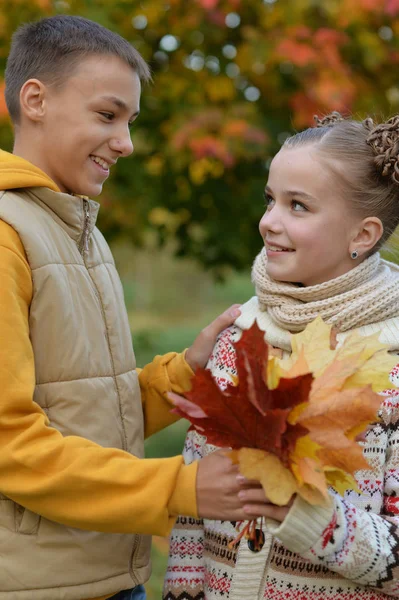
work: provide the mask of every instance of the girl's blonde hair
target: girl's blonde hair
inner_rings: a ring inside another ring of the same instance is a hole
[[[362,217],[373,216],[380,218],[384,229],[383,235],[371,252],[377,251],[388,239],[399,224],[399,115],[393,117],[386,122],[375,125],[371,117],[361,121],[343,118],[337,111],[321,119],[315,116],[316,125],[292,136],[285,141],[283,148],[294,148],[315,143],[319,155],[326,166],[333,174],[337,187],[352,204],[353,209]]]

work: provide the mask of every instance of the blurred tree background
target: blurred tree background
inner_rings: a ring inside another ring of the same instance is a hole
[[[201,327],[232,302],[244,302],[252,293],[248,270],[262,243],[256,229],[263,210],[262,194],[271,158],[289,134],[312,124],[314,115],[336,110],[362,117],[368,114],[380,118],[399,112],[399,85],[396,68],[399,64],[399,0],[0,0],[0,89],[12,32],[23,22],[60,13],[80,15],[92,19],[120,33],[140,51],[152,68],[154,83],[143,90],[140,116],[132,131],[135,152],[132,159],[119,161],[101,197],[100,225],[112,247],[122,276],[139,365],[143,364],[156,353],[187,346]],[[150,456],[180,452],[185,427],[183,423],[148,444],[147,452]],[[12,134],[2,92],[0,96],[0,146],[9,151],[12,147]],[[163,557],[148,590],[151,598],[158,597],[164,562]],[[153,553],[158,566],[167,547],[159,541]]]
[[[133,130],[134,159],[119,162],[102,198],[101,226],[109,240],[125,238],[137,245],[146,246],[149,238],[163,244],[172,241],[177,255],[191,257],[218,276],[223,276],[227,268],[246,269],[259,249],[256,231],[262,208],[262,192],[270,159],[289,133],[312,123],[312,116],[335,109],[346,113],[387,115],[399,109],[399,87],[396,69],[399,62],[399,0],[173,0],[0,0],[0,75],[4,68],[12,32],[22,22],[57,13],[75,14],[91,18],[120,33],[134,45],[151,65],[155,83],[143,90],[142,113]],[[6,148],[12,145],[4,101],[0,100],[0,144]]]

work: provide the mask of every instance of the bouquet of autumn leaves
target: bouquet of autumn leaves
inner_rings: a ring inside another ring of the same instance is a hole
[[[206,437],[209,444],[232,448],[230,455],[246,478],[260,481],[270,502],[282,506],[287,505],[294,494],[298,494],[312,504],[322,504],[329,499],[328,486],[333,486],[341,495],[348,489],[359,491],[354,476],[355,471],[370,468],[355,438],[378,420],[378,413],[382,399],[378,393],[390,387],[389,374],[397,361],[378,340],[378,334],[366,338],[355,332],[347,336],[343,344],[338,347],[333,329],[318,318],[301,333],[292,335],[292,353],[289,359],[284,360],[271,355],[263,333],[255,323],[235,345],[237,380],[224,390],[220,389],[209,370],[198,369],[193,377],[191,390],[182,397],[171,395],[177,413],[189,420],[195,429]],[[255,522],[248,522],[235,542],[244,535],[250,539],[255,533]]]

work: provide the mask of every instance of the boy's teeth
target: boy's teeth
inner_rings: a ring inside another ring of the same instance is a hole
[[[105,161],[100,158],[93,155],[91,155],[91,159],[98,164],[103,168],[107,170],[108,169],[108,165]]]

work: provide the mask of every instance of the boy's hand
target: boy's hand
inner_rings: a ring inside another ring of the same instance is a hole
[[[202,330],[186,353],[185,358],[190,367],[194,371],[199,367],[205,367],[216,342],[217,335],[233,323],[241,313],[239,304],[234,304],[215,319],[215,320]]]
[[[203,458],[199,463],[197,478],[197,501],[199,518],[234,521],[247,520],[251,517],[244,510],[244,504],[248,509],[248,504],[256,505],[256,510],[265,510],[265,505],[268,503],[263,490],[259,482],[249,482],[239,475],[238,466],[233,464],[231,460],[226,454],[229,450],[223,449],[212,453]],[[248,495],[244,501],[240,499],[240,492],[244,489],[250,493],[249,502]]]
[[[260,517],[269,518],[281,523],[287,515],[294,501],[295,497],[294,495],[286,506],[278,506],[270,503],[264,494],[262,502],[258,501],[259,494],[251,488],[251,485],[256,482],[246,480],[240,474],[238,478],[242,485],[242,488],[238,495],[240,501],[244,503],[244,510],[246,514],[246,519],[252,519]]]

